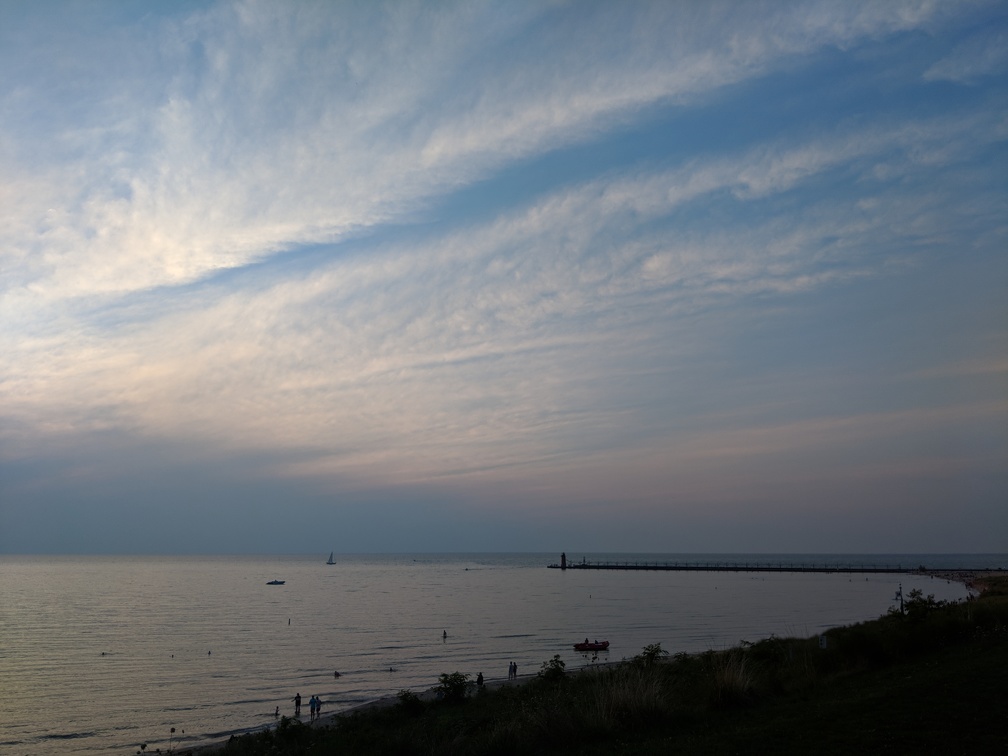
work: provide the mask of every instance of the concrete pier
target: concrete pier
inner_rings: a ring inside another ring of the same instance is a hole
[[[818,563],[814,562],[804,563],[750,561],[746,562],[720,561],[593,561],[583,560],[579,562],[569,561],[564,558],[561,563],[547,565],[552,569],[579,570],[669,571],[742,572],[789,573],[907,574],[930,574],[930,570],[922,565],[912,566],[888,564],[841,564],[825,562]]]

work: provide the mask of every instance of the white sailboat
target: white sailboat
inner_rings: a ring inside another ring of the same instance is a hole
[[[331,552],[328,559],[326,563],[328,565],[334,565],[335,563],[334,556],[334,552]]]

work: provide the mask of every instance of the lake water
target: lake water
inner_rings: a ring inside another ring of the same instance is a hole
[[[772,635],[810,637],[830,627],[875,618],[888,611],[900,582],[906,594],[916,586],[942,600],[965,597],[963,585],[910,575],[774,574],[748,573],[565,571],[545,569],[557,554],[338,556],[335,566],[318,557],[0,557],[0,752],[15,754],[137,752],[140,743],[166,751],[172,726],[174,743],[198,745],[274,724],[274,709],[291,716],[294,694],[321,696],[328,714],[409,688],[417,693],[434,685],[442,672],[483,673],[486,679],[506,678],[509,662],[516,661],[520,674],[531,674],[558,653],[571,670],[592,663],[571,646],[586,637],[612,642],[602,661],[632,657],[653,642],[672,652],[719,649]],[[889,564],[991,568],[1008,566],[1006,555],[931,556],[587,555],[588,560],[704,560],[708,559]],[[272,578],[286,581],[282,586],[266,585]]]

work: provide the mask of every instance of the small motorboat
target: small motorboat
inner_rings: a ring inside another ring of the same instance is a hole
[[[609,641],[602,641],[586,642],[588,641],[574,644],[575,650],[583,652],[592,651],[600,651],[607,650],[610,644]]]
[[[286,581],[282,580],[272,580],[267,582],[267,585],[284,585]]]

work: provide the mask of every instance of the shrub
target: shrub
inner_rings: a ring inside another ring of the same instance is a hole
[[[940,602],[936,601],[933,594],[930,594],[925,598],[921,589],[912,589],[909,593],[905,603],[905,613],[912,618],[922,618],[938,607],[942,606],[944,602]]]
[[[542,663],[538,676],[542,679],[554,681],[563,679],[565,676],[565,664],[558,653],[550,660]]]
[[[298,719],[282,716],[277,727],[276,734],[282,737],[300,737],[307,730],[307,726]]]
[[[470,684],[468,674],[464,674],[457,671],[451,674],[443,673],[439,676],[439,684],[434,687],[435,692],[441,695],[442,699],[447,702],[457,703],[465,700]]]
[[[645,667],[650,667],[669,656],[669,652],[662,649],[660,643],[655,643],[644,647],[641,653],[633,658],[633,662],[639,666]]]
[[[410,716],[414,716],[422,713],[424,707],[422,701],[416,694],[409,690],[400,690],[397,695],[398,699],[398,704],[401,709]]]

